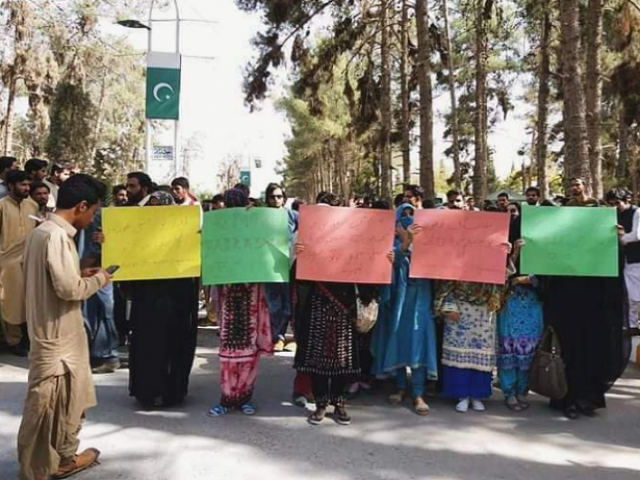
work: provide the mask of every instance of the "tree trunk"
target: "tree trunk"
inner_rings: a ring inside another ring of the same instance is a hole
[[[448,85],[450,95],[451,113],[452,149],[454,166],[453,181],[455,188],[459,190],[462,188],[461,181],[461,176],[459,138],[460,136],[457,104],[456,81],[453,58],[453,52],[451,46],[451,40],[449,24],[448,7],[448,0],[441,0],[441,13],[443,18],[445,50],[447,54]]]
[[[627,122],[624,105],[621,105],[619,114],[618,141],[618,157],[616,169],[616,178],[618,183],[622,185],[629,185],[629,126]]]
[[[433,152],[433,103],[430,59],[431,55],[428,9],[428,0],[416,0],[416,18],[418,45],[418,79],[420,98],[420,183],[425,192],[425,199],[433,200],[435,196]]]
[[[8,155],[12,154],[13,146],[13,129],[14,119],[13,119],[17,85],[17,81],[16,74],[14,73],[10,75],[8,83],[8,94],[5,120],[4,141],[4,154]]]
[[[389,14],[389,2],[386,0],[381,3],[381,112],[380,146],[381,160],[381,194],[383,198],[391,198],[393,189],[392,187],[391,168],[391,148],[390,139],[392,122],[391,99],[391,64]]]
[[[582,82],[580,64],[581,42],[579,16],[580,0],[559,0],[562,37],[563,93],[564,156],[565,186],[568,190],[570,178],[582,178],[585,183],[587,194],[591,196],[591,178],[587,134],[585,97]]]
[[[545,199],[549,198],[549,184],[547,176],[548,158],[548,116],[550,89],[550,38],[551,24],[548,0],[544,0],[544,17],[542,22],[539,67],[538,103],[537,122],[536,130],[537,134],[536,159],[538,184],[541,194],[541,198]]]
[[[411,184],[410,132],[409,87],[409,37],[408,0],[402,0],[402,9],[401,26],[400,79],[402,110],[401,127],[401,143],[403,163],[403,180],[406,185]]]
[[[488,31],[487,24],[491,16],[493,0],[475,0],[476,9],[475,56],[476,64],[475,79],[476,83],[475,94],[474,134],[475,144],[475,159],[473,181],[473,194],[477,205],[481,205],[487,197],[487,174],[486,170],[488,154],[488,120],[486,79],[487,75],[488,43]]]
[[[640,193],[638,189],[638,155],[639,151],[638,147],[634,142],[629,148],[629,159],[630,163],[629,167],[631,179],[631,187],[633,194],[633,199],[632,203],[637,205],[638,194]]]
[[[587,46],[585,90],[586,104],[586,114],[589,150],[589,162],[592,185],[592,195],[600,199],[603,195],[602,170],[602,154],[600,133],[601,125],[602,84],[601,63],[601,44],[603,32],[603,0],[589,0],[587,26]]]

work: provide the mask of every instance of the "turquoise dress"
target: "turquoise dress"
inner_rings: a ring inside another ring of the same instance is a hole
[[[543,310],[542,305],[533,287],[529,286],[515,285],[510,291],[504,307],[498,317],[497,327],[498,333],[498,347],[497,364],[499,371],[500,384],[506,398],[516,395],[523,395],[527,393],[529,385],[528,381],[530,368],[534,354],[543,332]]]
[[[378,320],[372,333],[371,352],[374,358],[372,374],[379,378],[404,375],[405,366],[414,370],[413,376],[433,380],[437,379],[437,354],[435,321],[432,310],[432,285],[429,279],[409,279],[411,252],[402,252],[398,241],[396,241],[395,256],[392,285],[383,287],[381,294],[381,302]],[[412,218],[402,218],[402,212],[408,208],[413,209],[410,205],[404,205],[398,208],[397,219],[406,229],[412,222]],[[414,395],[416,385],[414,377]]]

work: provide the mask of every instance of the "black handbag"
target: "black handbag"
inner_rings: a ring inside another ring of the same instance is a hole
[[[568,394],[568,386],[566,376],[565,364],[562,358],[560,340],[553,327],[548,326],[545,330],[540,344],[537,349],[533,359],[530,371],[530,390],[536,393],[551,399],[562,399]]]

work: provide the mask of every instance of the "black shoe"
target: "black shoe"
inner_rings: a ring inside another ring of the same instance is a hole
[[[17,344],[19,345],[10,346],[9,349],[9,353],[10,353],[16,356],[24,358],[28,356],[28,351],[26,347],[22,344]]]
[[[574,405],[564,409],[564,413],[565,417],[571,420],[575,420],[579,418],[579,412],[576,406]]]
[[[596,414],[595,410],[592,405],[578,403],[577,406],[578,411],[582,414],[588,417],[592,418],[596,416]]]

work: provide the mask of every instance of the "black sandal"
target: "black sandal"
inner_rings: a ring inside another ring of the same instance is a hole
[[[319,425],[324,421],[326,414],[326,408],[317,408],[316,411],[311,414],[308,418],[308,422],[312,425]]]
[[[348,414],[344,406],[339,406],[341,407],[335,407],[334,414],[334,418],[337,423],[341,425],[350,425],[351,423],[351,418]]]

